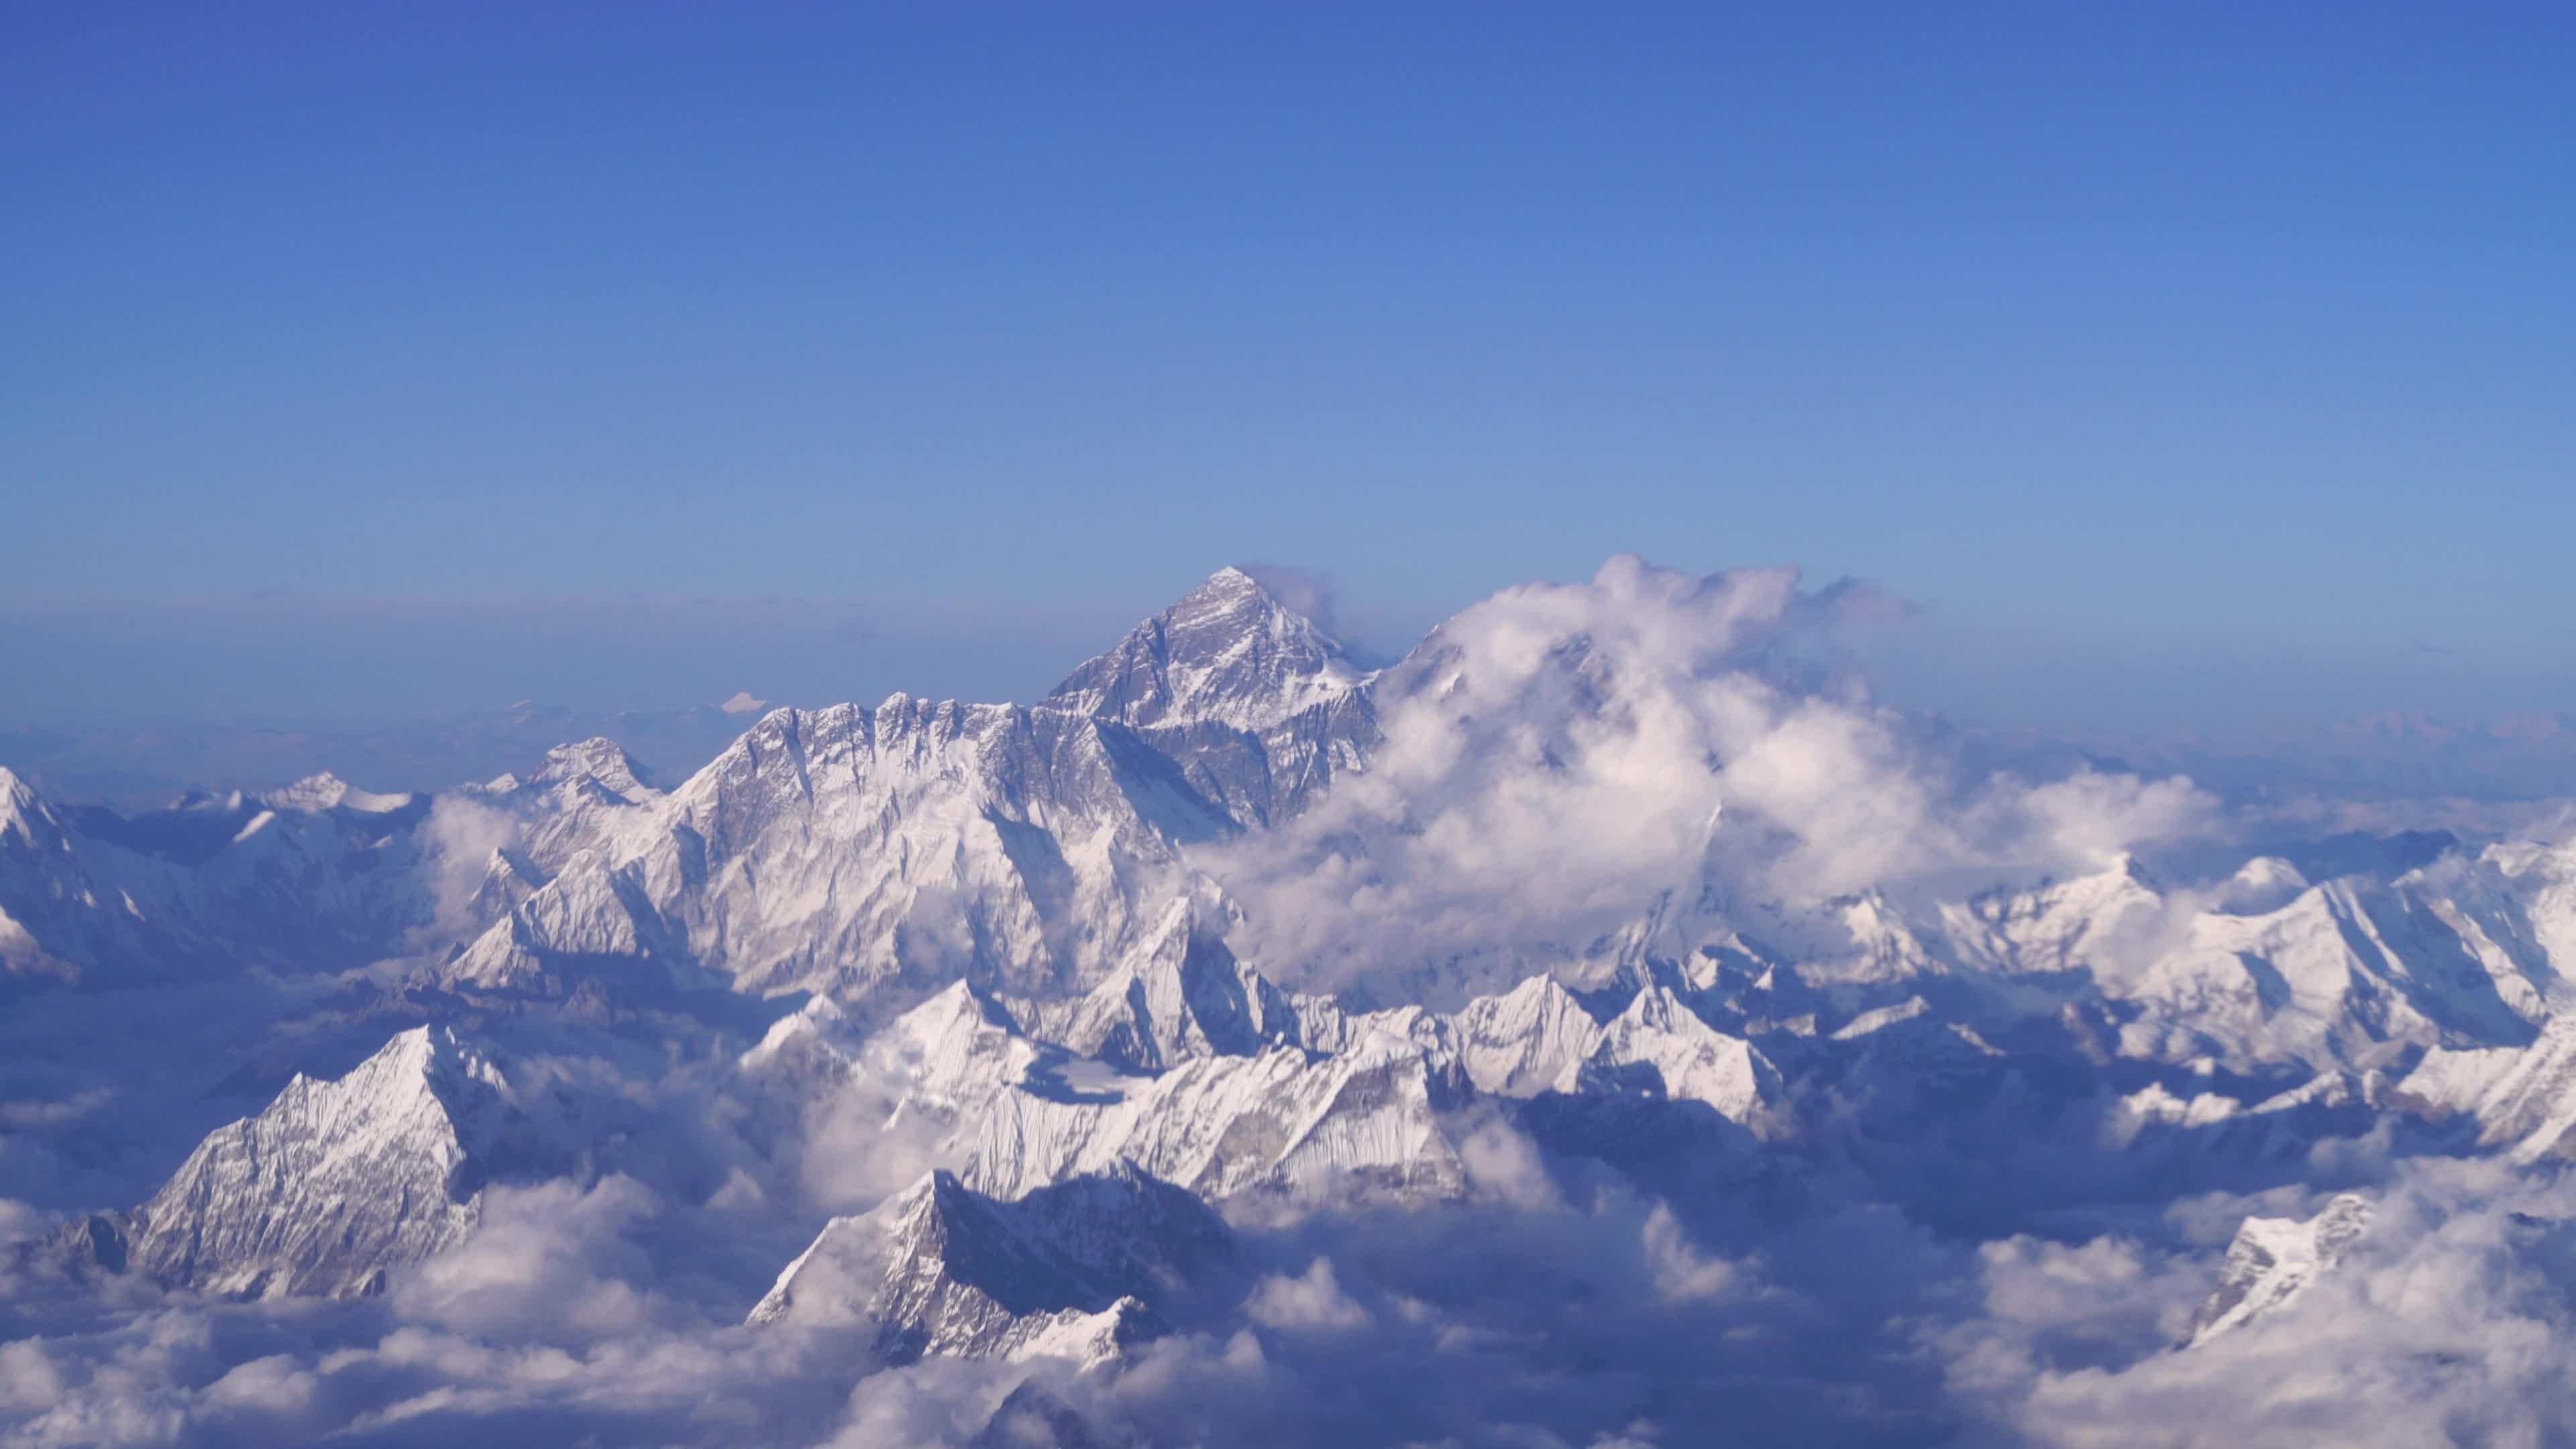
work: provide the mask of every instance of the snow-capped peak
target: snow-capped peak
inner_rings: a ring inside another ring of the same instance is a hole
[[[749,1322],[814,1325],[874,1323],[879,1354],[898,1362],[932,1354],[980,1358],[1071,1357],[1088,1364],[1160,1329],[1147,1305],[1232,1251],[1224,1222],[1197,1197],[1123,1164],[1041,1188],[1017,1200],[999,1200],[974,1191],[943,1170],[933,1172],[863,1215],[833,1219],[750,1314]]]
[[[1362,679],[1341,643],[1243,571],[1229,566],[1128,634],[1117,646],[1072,672],[1045,701],[1055,707],[1141,726],[1176,725],[1207,720],[1257,732],[1351,691]]]
[[[26,844],[38,844],[40,830],[48,840],[59,831],[59,824],[53,820],[40,795],[20,776],[4,767],[0,767],[0,836],[15,835]]]
[[[311,812],[340,809],[369,814],[381,814],[400,809],[413,801],[410,793],[378,793],[358,789],[325,770],[309,775],[278,789],[267,792],[260,798],[269,808],[282,811]]]
[[[656,793],[643,769],[614,741],[601,736],[549,748],[541,767],[524,781],[525,786],[553,787],[590,781],[622,797],[632,798]]]
[[[1155,1072],[1192,1057],[1211,1054],[1250,1055],[1278,1042],[1297,1042],[1301,1034],[1295,1010],[1285,993],[1235,958],[1215,935],[1204,930],[1197,903],[1185,898],[1169,907],[1157,932],[1085,996],[1073,1002],[1034,1007],[1031,1014],[1034,1033],[1085,1056],[1095,1056],[1133,1070]]]
[[[265,1110],[210,1134],[154,1198],[137,1212],[132,1262],[155,1277],[238,1296],[380,1292],[390,1270],[415,1263],[462,1240],[476,1223],[479,1186],[502,1155],[535,1147],[528,1124],[498,1063],[444,1027],[420,1027],[399,1033],[363,1063],[333,1080],[295,1076]]]
[[[2333,1267],[2370,1225],[2373,1203],[2358,1194],[2344,1193],[2332,1198],[2318,1215],[2306,1219],[2249,1217],[2242,1222],[2229,1250],[2219,1287],[2201,1309],[2189,1344],[2196,1346],[2283,1307],[2305,1291],[2319,1275]]]
[[[1669,1101],[1698,1101],[1739,1124],[1764,1127],[1783,1089],[1776,1067],[1748,1041],[1716,1031],[1665,987],[1650,985],[1642,989],[1624,1012],[1606,1024],[1586,1058],[1566,1068],[1558,1089],[1570,1092],[1646,1093]]]

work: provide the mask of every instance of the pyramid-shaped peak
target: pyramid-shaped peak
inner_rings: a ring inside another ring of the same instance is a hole
[[[926,1201],[941,1213],[954,1212],[969,1201],[971,1195],[957,1176],[947,1168],[934,1168],[897,1196],[899,1203],[917,1205]]]
[[[1140,631],[1158,621],[1168,629],[1183,628],[1228,619],[1247,625],[1258,625],[1280,632],[1307,632],[1338,652],[1340,646],[1310,614],[1244,569],[1229,565],[1217,571],[1139,627]]]
[[[1303,1032],[1289,997],[1256,971],[1238,960],[1215,933],[1199,929],[1204,923],[1194,902],[1175,902],[1158,928],[1074,1006],[1053,1039],[1080,1055],[1095,1056],[1132,1071],[1157,1072],[1200,1056],[1252,1056],[1275,1044],[1300,1042]]]
[[[1070,1354],[1087,1363],[1160,1326],[1146,1302],[1232,1255],[1224,1220],[1188,1192],[1139,1175],[1078,1177],[1042,1186],[1020,1200],[1001,1200],[973,1190],[945,1171],[934,1171],[862,1215],[834,1219],[782,1274],[748,1319],[750,1323],[875,1324],[880,1351],[901,1360],[930,1355],[999,1359]]]
[[[396,1034],[378,1051],[343,1075],[315,1085],[319,1088],[356,1100],[380,1102],[423,1091],[453,1108],[457,1094],[464,1091],[499,1091],[507,1084],[498,1062],[444,1025],[422,1025]]]
[[[1294,608],[1245,570],[1228,566],[1130,632],[1115,648],[1076,669],[1046,700],[1055,707],[1148,727],[1212,721],[1255,732],[1350,692],[1362,678],[1342,644],[1305,613]]]
[[[346,1295],[381,1292],[386,1273],[426,1259],[462,1240],[477,1220],[472,1198],[492,1166],[503,1161],[554,1164],[564,1156],[523,1135],[494,1061],[444,1026],[422,1026],[396,1033],[370,1057],[333,1079],[294,1076],[263,1111],[212,1131],[154,1197],[137,1210],[131,1261],[155,1277],[233,1296]]]
[[[555,786],[590,779],[620,795],[653,790],[649,774],[615,741],[601,736],[558,745],[548,749],[542,767],[529,778],[529,784]]]
[[[942,987],[896,1018],[896,1025],[916,1035],[929,1034],[972,1026],[1008,1026],[1007,1016],[968,981],[961,979]]]
[[[2336,1267],[2370,1225],[2373,1203],[2359,1194],[2343,1193],[2330,1200],[2318,1214],[2307,1219],[2251,1217],[2244,1219],[2230,1245],[2217,1291],[2202,1305],[2189,1344],[2196,1347],[2221,1334],[2283,1308],[2304,1293],[2320,1275]]]
[[[50,836],[56,826],[41,796],[24,778],[5,767],[0,767],[0,831],[12,831],[33,840],[39,822]]]

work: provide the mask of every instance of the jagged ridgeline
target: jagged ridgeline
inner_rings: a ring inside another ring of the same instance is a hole
[[[1464,613],[1378,672],[1243,571],[1223,570],[1031,705],[916,701],[771,711],[688,779],[656,782],[605,739],[560,746],[528,773],[427,795],[375,796],[328,777],[131,816],[52,801],[14,774],[0,779],[0,1006],[152,1001],[224,1012],[225,1033],[172,1031],[150,1068],[67,1052],[45,1068],[98,1094],[97,1167],[44,1205],[61,1219],[11,1252],[47,1282],[240,1300],[382,1296],[472,1247],[513,1192],[637,1180],[769,1255],[715,1292],[727,1334],[837,1337],[875,1367],[943,1356],[1116,1372],[1145,1341],[1241,1328],[1255,1263],[1317,1222],[1486,1213],[1636,1193],[1717,1232],[1863,1202],[1961,1242],[2050,1233],[2116,1208],[2125,1230],[2184,1199],[2241,1203],[2200,1252],[2214,1287],[2184,1351],[2262,1333],[2372,1242],[2372,1197],[2307,1190],[2359,1150],[2524,1171],[2576,1146],[2576,1029],[2560,1002],[2576,953],[2576,848],[2511,838],[2233,853],[2186,781],[1963,779],[1887,714],[1811,678],[1791,636],[1827,602],[1774,575],[1686,578],[1618,560],[1589,585],[1516,589]],[[672,1143],[717,1121],[726,1172],[699,1172]],[[93,1127],[36,1124],[30,1138],[66,1144]]]
[[[628,811],[601,811],[494,895],[519,897],[435,976],[444,985],[474,991],[562,992],[580,981],[653,979],[763,993],[802,988],[854,1002],[885,986],[917,990],[962,977],[993,988],[1043,994],[1087,987],[1159,925],[1169,902],[1198,890],[1185,850],[1292,815],[1365,759],[1375,726],[1362,679],[1338,644],[1239,572],[1228,570],[1138,629],[1035,706],[964,705],[896,696],[877,706],[774,711],[689,781]]]

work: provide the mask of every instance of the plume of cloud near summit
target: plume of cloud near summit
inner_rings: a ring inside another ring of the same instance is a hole
[[[1285,564],[1256,562],[1239,565],[1240,569],[1283,605],[1304,616],[1329,633],[1339,633],[1336,604],[1337,587],[1328,575]]]
[[[1381,741],[1370,766],[1293,823],[1210,852],[1208,866],[1246,908],[1243,945],[1266,966],[1330,989],[1433,962],[1484,961],[1467,972],[1493,986],[1579,954],[1589,940],[1639,922],[1664,902],[1707,896],[1800,906],[1872,885],[1964,866],[2083,867],[2203,822],[2211,806],[2189,783],[2089,773],[2035,787],[2008,776],[1968,781],[1848,676],[1817,669],[1810,643],[1823,624],[1892,606],[1862,585],[1803,590],[1793,569],[1746,570],[1699,577],[1622,555],[1586,583],[1509,588],[1455,616],[1378,680]]]
[[[1363,668],[1381,668],[1401,658],[1436,623],[1436,616],[1425,610],[1383,605],[1363,596],[1354,598],[1337,572],[1275,562],[1253,562],[1237,566],[1286,608],[1308,619],[1341,644],[1352,662]]]

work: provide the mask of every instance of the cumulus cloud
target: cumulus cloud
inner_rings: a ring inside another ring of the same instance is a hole
[[[2193,1199],[2137,1231],[1949,1245],[1880,1207],[1776,1213],[1751,1202],[1683,1204],[1639,1193],[1620,1175],[1571,1173],[1545,1198],[1317,1215],[1243,1238],[1256,1269],[1238,1301],[1177,1301],[1176,1333],[1110,1371],[936,1360],[879,1370],[860,1335],[740,1326],[739,1308],[672,1294],[650,1236],[680,1205],[630,1178],[498,1192],[475,1239],[400,1281],[388,1298],[352,1304],[207,1304],[182,1297],[26,1334],[0,1348],[0,1423],[26,1443],[258,1443],[336,1436],[356,1444],[616,1442],[988,1445],[1050,1441],[1075,1420],[1102,1443],[1684,1444],[1713,1422],[1763,1442],[2169,1443],[2198,1431],[2248,1443],[2555,1442],[2574,1422],[2558,1372],[2570,1347],[2571,1250],[2550,1237],[2576,1210],[2562,1178],[2475,1165],[2412,1169],[2389,1189],[2365,1245],[2289,1308],[2233,1333],[2214,1351],[2177,1349],[2236,1218],[2313,1207],[2292,1188],[2266,1198]]]
[[[1242,948],[1267,968],[1337,989],[1384,970],[1487,959],[1486,985],[1504,981],[1641,920],[1663,903],[1717,897],[1798,907],[1922,874],[1966,868],[2080,869],[2207,821],[2209,802],[2187,783],[2088,773],[2035,786],[2008,776],[1972,780],[1916,740],[1903,718],[1871,705],[1855,682],[1819,674],[1806,642],[1874,597],[1845,588],[1803,591],[1793,570],[1760,570],[1694,577],[1620,557],[1587,584],[1510,588],[1456,616],[1380,680],[1380,740],[1369,765],[1296,820],[1207,853],[1203,862],[1245,908]]]
[[[809,1200],[835,1214],[861,1211],[914,1182],[935,1167],[958,1168],[946,1153],[946,1135],[926,1112],[898,1112],[899,1091],[891,1084],[865,1073],[865,1064],[841,1090],[801,1106],[802,1134],[794,1146],[799,1185]]]
[[[830,1449],[871,1449],[883,1445],[956,1446],[974,1442],[1002,1411],[1010,1395],[1028,1376],[1028,1370],[1009,1365],[931,1359],[864,1378],[850,1392],[841,1418],[826,1443]],[[993,1437],[1005,1446],[1056,1444],[1045,1416],[1033,1409],[1023,1407],[1003,1420]]]
[[[0,1432],[10,1443],[247,1445],[318,1440],[364,1444],[636,1442],[721,1444],[813,1442],[827,1435],[871,1361],[862,1343],[828,1332],[756,1332],[739,1324],[748,1286],[704,1300],[651,1234],[658,1222],[687,1210],[629,1178],[612,1176],[587,1187],[564,1182],[488,1191],[478,1231],[459,1247],[397,1277],[390,1295],[352,1302],[215,1303],[184,1293],[157,1294],[127,1307],[111,1301],[60,1304],[8,1328],[20,1336],[0,1349]],[[764,1246],[758,1256],[774,1269],[778,1249]],[[699,1220],[684,1225],[695,1234],[720,1226]]]
[[[1247,1301],[1245,1313],[1255,1322],[1279,1330],[1335,1330],[1356,1328],[1369,1322],[1369,1312],[1340,1288],[1329,1259],[1318,1256],[1305,1272],[1296,1276],[1272,1275],[1262,1280]]]
[[[1667,1205],[1658,1203],[1648,1217],[1641,1234],[1646,1263],[1657,1292],[1666,1299],[1681,1300],[1716,1298],[1738,1289],[1740,1276],[1735,1265],[1700,1252]]]
[[[497,1186],[484,1192],[477,1229],[463,1245],[424,1264],[401,1282],[396,1294],[397,1310],[415,1321],[492,1337],[608,1337],[628,1333],[651,1320],[656,1307],[635,1282],[650,1275],[650,1263],[624,1232],[656,1209],[656,1199],[633,1179],[618,1174],[586,1188],[566,1179],[525,1187]]]
[[[818,1054],[772,1096],[725,1032],[644,1012],[591,1033],[529,1013],[503,1025],[522,1102],[578,1104],[582,1147],[561,1180],[490,1186],[473,1236],[363,1303],[213,1303],[132,1280],[79,1299],[0,1263],[0,1433],[32,1443],[781,1443],[994,1445],[1057,1442],[1078,1422],[1101,1444],[1680,1445],[1722,1425],[1748,1442],[2441,1442],[2558,1442],[2576,1431],[2566,1389],[2576,1201],[2552,1170],[2422,1166],[2389,1126],[2243,1164],[2193,1138],[2158,1159],[2145,1113],[2115,1142],[2098,1130],[2120,1096],[2034,1080],[2069,1064],[2044,1052],[2001,1066],[1897,1029],[1853,1047],[1879,1076],[1829,1077],[1830,1038],[1782,1027],[1763,1038],[1840,1129],[1714,1162],[1664,1144],[1569,1147],[1539,1107],[1486,1103],[1445,1120],[1474,1191],[1467,1202],[1239,1215],[1235,1264],[1155,1308],[1174,1331],[1111,1369],[931,1360],[884,1368],[864,1328],[746,1327],[743,1313],[830,1215],[864,1209],[954,1152],[951,1128],[866,1055]],[[1951,872],[2066,871],[2209,825],[2209,801],[2186,782],[2082,770],[2046,780],[1973,773],[1819,663],[1814,636],[1894,606],[1853,585],[1806,591],[1785,571],[1689,578],[1620,559],[1587,584],[1512,590],[1462,615],[1386,679],[1380,755],[1294,824],[1202,856],[1241,906],[1248,948],[1266,970],[1340,986],[1434,963],[1509,974],[1577,956],[1645,919],[1704,924],[1739,906],[1793,910]],[[2302,1298],[2202,1349],[2179,1349],[2242,1216],[2313,1211],[2311,1182],[2360,1180],[2384,1198],[2368,1239]],[[443,913],[461,912],[513,827],[502,811],[450,801],[423,826]],[[4,1094],[0,1127],[104,1136],[134,1109],[68,1075]],[[0,1217],[0,1245],[40,1235],[86,1192],[0,1134]],[[2096,964],[2154,957],[2198,904],[2182,891],[2094,942]],[[2166,1205],[2180,1156],[2235,1191]],[[61,1033],[39,1020],[0,1031],[10,1045]],[[181,1033],[209,1035],[193,999]]]
[[[473,904],[498,852],[519,843],[521,824],[510,812],[464,795],[444,794],[437,797],[418,830],[432,896],[434,927],[442,940],[463,935],[477,926]]]
[[[36,1236],[50,1225],[50,1216],[24,1202],[10,1198],[0,1198],[0,1246]]]
[[[2562,1369],[2576,1343],[2576,1187],[2562,1171],[2523,1175],[2495,1164],[2435,1162],[2409,1166],[2384,1193],[2370,1228],[2350,1251],[2291,1301],[2196,1347],[2179,1347],[2196,1303],[2212,1284],[2209,1253],[2153,1250],[2114,1237],[2061,1246],[2021,1240],[1990,1245],[1982,1253],[1983,1312],[1938,1333],[1956,1391],[2001,1431],[2044,1443],[2167,1445],[2174,1443],[2411,1445],[2433,1443],[2528,1444],[2563,1442],[2576,1430],[2576,1397]]]
[[[1486,1113],[1462,1124],[1457,1146],[1461,1164],[1475,1189],[1492,1199],[1527,1209],[1561,1207],[1557,1188],[1538,1149],[1527,1134],[1500,1113]]]
[[[31,1128],[56,1126],[77,1121],[107,1106],[114,1098],[114,1091],[101,1085],[76,1090],[69,1098],[50,1101],[0,1101],[0,1129],[23,1131]]]
[[[676,1291],[653,1235],[685,1206],[633,1179],[611,1176],[585,1187],[564,1182],[493,1192],[474,1238],[398,1280],[389,1296],[355,1303],[216,1304],[174,1294],[127,1311],[41,1327],[0,1350],[0,1426],[31,1443],[245,1444],[317,1439],[363,1444],[628,1442],[982,1445],[1048,1441],[1070,1412],[1105,1444],[1387,1442],[1495,1444],[1689,1441],[1691,1423],[1818,1424],[1813,1404],[1793,1403],[1774,1384],[1880,1370],[1856,1325],[1892,1318],[1882,1301],[1843,1311],[1790,1293],[1755,1293],[1675,1212],[1605,1180],[1521,1205],[1491,1200],[1428,1210],[1323,1214],[1243,1237],[1254,1272],[1239,1296],[1174,1300],[1176,1336],[1138,1349],[1123,1368],[1080,1375],[1071,1364],[920,1363],[880,1369],[862,1332],[741,1326],[742,1306]],[[1836,1232],[1841,1257],[1880,1260],[1886,1239]],[[1846,1384],[1842,1399],[1876,1406],[1880,1389]]]
[[[1241,569],[1290,610],[1302,614],[1330,634],[1337,630],[1336,589],[1329,577],[1307,569],[1280,563],[1252,563],[1241,565]]]

